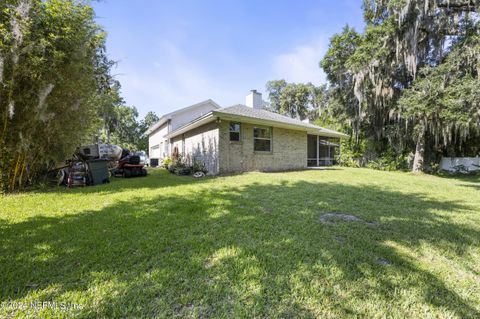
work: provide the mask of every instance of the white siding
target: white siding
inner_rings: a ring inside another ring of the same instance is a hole
[[[171,120],[171,129],[172,131],[182,126],[203,115],[206,114],[214,109],[216,109],[214,105],[209,103],[205,103],[207,104],[202,104],[192,109],[189,109],[184,111],[180,111],[173,116]]]
[[[171,141],[164,138],[164,136],[176,129],[213,110],[217,108],[215,104],[210,102],[205,102],[192,107],[188,107],[183,110],[179,110],[168,115],[169,119],[161,126],[149,135],[149,158],[160,159],[160,160],[167,156],[170,156],[173,148],[171,146]],[[180,153],[183,148],[179,148]]]
[[[155,159],[162,159],[164,156],[165,150],[161,147],[168,143],[168,142],[164,137],[168,132],[168,121],[151,134],[149,136],[149,157]]]

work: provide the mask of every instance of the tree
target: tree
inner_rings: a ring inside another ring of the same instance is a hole
[[[322,116],[328,109],[328,99],[329,99],[327,86],[324,84],[317,87],[309,83],[310,95],[310,102],[309,102],[311,106],[308,112],[308,118],[312,121]]]
[[[107,71],[99,68],[99,61],[105,60],[105,32],[95,23],[93,9],[80,0],[4,0],[0,4],[0,190],[9,191],[20,188],[33,181],[42,173],[70,154],[95,128],[97,110],[95,100],[100,85],[99,78]]]
[[[139,132],[140,134],[140,138],[139,142],[138,149],[146,151],[148,148],[148,136],[145,135],[145,131],[153,125],[159,121],[159,117],[153,112],[149,111],[145,116],[143,120],[140,123],[140,128]]]
[[[310,83],[305,84],[301,83],[288,83],[284,80],[273,80],[266,83],[266,88],[269,93],[270,109],[275,112],[302,120],[311,117],[320,112],[320,108],[324,106],[325,100],[324,102],[325,87],[316,87]]]
[[[102,86],[96,96],[96,100],[98,108],[98,116],[100,129],[100,139],[106,143],[111,143],[111,135],[116,129],[120,121],[118,108],[124,105],[126,101],[121,97],[120,90],[121,86],[120,83],[112,78],[106,79],[105,80],[104,86]]]
[[[424,162],[420,157],[424,149],[432,147],[430,139],[425,141],[423,134],[418,134],[419,125],[414,131],[408,120],[397,113],[398,102],[404,91],[414,83],[423,68],[436,68],[442,64],[450,53],[451,47],[444,44],[448,42],[455,42],[478,33],[478,20],[475,15],[480,7],[479,1],[461,0],[439,1],[415,0],[396,1],[378,0],[364,0],[364,17],[367,25],[363,34],[358,34],[346,27],[342,33],[333,37],[326,57],[322,60],[321,65],[326,72],[336,100],[343,111],[352,121],[356,136],[375,137],[384,149],[392,147],[401,153],[412,138],[416,138],[416,163]],[[357,108],[354,118],[353,107]],[[352,93],[356,100],[352,101]],[[472,58],[467,62],[472,63]]]
[[[399,114],[414,123],[417,140],[416,154],[412,171],[418,172],[423,170],[425,154],[425,142],[427,134],[433,137],[435,149],[445,149],[447,145],[456,145],[462,149],[468,137],[480,134],[480,81],[478,77],[478,68],[480,64],[480,35],[468,36],[453,44],[450,52],[443,62],[437,67],[426,66],[420,70],[419,75],[410,88],[405,90],[399,102]]]
[[[280,103],[281,105],[281,95],[287,84],[285,80],[281,79],[283,80],[272,80],[267,82],[266,85],[266,89],[269,95],[269,107],[272,111],[277,112],[279,112],[281,108]]]
[[[360,44],[361,36],[352,28],[345,26],[341,33],[333,36],[330,41],[330,45],[325,56],[321,61],[320,64],[327,76],[329,83],[329,111],[331,115],[351,124],[357,143],[360,131],[360,118],[362,114],[359,102],[355,96],[354,91],[354,75],[353,71],[349,69],[347,63]]]
[[[144,132],[153,125],[159,121],[159,117],[152,111],[149,111],[141,122],[141,132]]]
[[[153,112],[148,112],[143,120],[138,121],[138,112],[136,108],[131,106],[126,106],[122,98],[121,104],[113,106],[109,112],[107,124],[102,124],[100,139],[101,142],[114,144],[126,149],[134,151],[146,150],[148,146],[148,138],[144,133],[148,128],[159,120],[158,116]]]

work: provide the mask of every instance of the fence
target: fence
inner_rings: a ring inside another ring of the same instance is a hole
[[[443,157],[440,163],[440,167],[442,170],[454,172],[457,171],[473,171],[480,170],[480,157]]]

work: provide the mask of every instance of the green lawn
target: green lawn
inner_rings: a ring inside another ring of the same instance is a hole
[[[18,316],[45,317],[225,317],[310,317],[333,318],[355,317],[410,318],[480,318],[480,178],[445,178],[359,169],[334,168],[325,170],[278,173],[254,173],[198,180],[171,175],[163,170],[155,170],[146,178],[118,179],[107,185],[71,190],[64,189],[0,197],[0,317]],[[343,213],[357,216],[362,221],[322,220],[325,213]],[[52,304],[40,305],[44,301],[58,303],[55,310]]]

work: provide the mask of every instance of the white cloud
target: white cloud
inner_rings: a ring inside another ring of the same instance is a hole
[[[328,48],[329,41],[327,37],[322,36],[306,43],[298,46],[292,49],[291,51],[277,55],[273,59],[272,72],[273,74],[272,79],[284,79],[288,82],[311,82],[317,85],[324,83],[326,79],[324,72],[319,68],[319,62],[325,54]]]
[[[116,72],[122,75],[118,78],[122,84],[123,94],[128,104],[136,106],[142,116],[151,110],[160,115],[211,98],[222,106],[227,106],[239,103],[244,103],[245,96],[250,89],[257,89],[261,92],[267,80],[284,79],[289,82],[311,82],[317,85],[325,82],[325,76],[318,64],[328,48],[328,39],[321,37],[293,48],[284,53],[268,58],[266,53],[255,66],[250,65],[244,66],[230,62],[223,65],[227,73],[218,73],[218,66],[206,65],[195,59],[195,53],[184,49],[181,43],[164,41],[154,47],[155,52],[149,55],[152,61],[141,64],[125,59],[120,63]]]
[[[209,72],[194,61],[191,55],[186,54],[178,45],[165,42],[160,45],[159,59],[151,62],[151,69],[137,69],[128,63],[123,63],[118,67],[123,75],[120,79],[127,103],[136,105],[142,115],[151,109],[159,115],[211,98],[220,103],[236,100],[236,92],[232,92],[224,83],[210,76]]]

